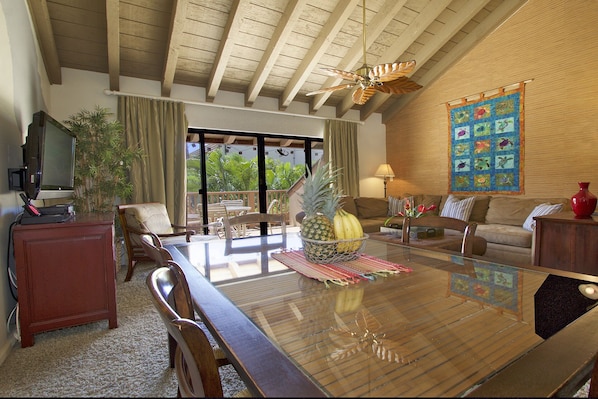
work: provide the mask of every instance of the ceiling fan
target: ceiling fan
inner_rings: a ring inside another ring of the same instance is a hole
[[[355,104],[362,105],[366,103],[377,91],[392,94],[405,94],[420,89],[422,86],[406,77],[405,75],[409,73],[414,69],[416,62],[412,60],[404,62],[399,62],[380,64],[370,68],[366,61],[366,35],[365,12],[365,0],[363,0],[363,58],[364,64],[354,72],[350,72],[332,68],[321,68],[331,76],[354,82],[330,87],[311,92],[306,94],[308,96],[345,89],[349,89],[358,86],[352,95],[352,99]]]

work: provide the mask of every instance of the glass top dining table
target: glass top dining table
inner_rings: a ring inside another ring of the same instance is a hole
[[[597,302],[582,296],[577,287],[581,282],[598,282],[596,277],[534,267],[520,268],[457,255],[368,239],[363,254],[369,258],[400,268],[392,273],[370,273],[352,283],[323,282],[282,261],[281,254],[301,254],[302,243],[299,234],[278,235],[167,245],[174,259],[184,270],[198,314],[230,359],[252,393],[257,396],[296,397],[334,396],[393,397],[531,396],[538,397],[573,394],[587,379],[598,347],[598,310],[592,306]]]

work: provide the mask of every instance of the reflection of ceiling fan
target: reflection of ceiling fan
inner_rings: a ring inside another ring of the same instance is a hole
[[[420,89],[422,86],[406,77],[405,75],[411,72],[416,64],[414,60],[404,62],[400,62],[381,64],[371,67],[366,63],[366,37],[365,14],[365,0],[363,0],[363,59],[364,63],[359,69],[354,72],[344,71],[332,68],[323,68],[322,70],[333,76],[346,80],[351,80],[355,83],[344,84],[323,89],[307,93],[308,96],[350,88],[358,86],[353,93],[352,98],[354,103],[360,105],[364,104],[378,91],[391,94],[405,94]]]

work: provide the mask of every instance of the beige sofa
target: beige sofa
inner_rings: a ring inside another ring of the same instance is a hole
[[[485,238],[487,242],[487,247],[484,258],[493,261],[515,265],[527,265],[532,264],[534,234],[523,228],[524,221],[537,205],[544,203],[557,204],[563,204],[563,211],[571,211],[569,198],[524,198],[508,196],[502,196],[476,195],[474,205],[469,220],[478,223],[476,235]],[[366,233],[378,232],[389,216],[388,201],[383,198],[364,197],[356,198],[346,196],[343,200],[343,208],[357,216]],[[422,204],[429,206],[434,203],[438,208],[432,212],[439,215],[449,195],[437,195],[421,194],[417,195],[405,194],[401,198],[412,196],[414,205]],[[393,217],[389,223],[402,225],[402,217]],[[461,199],[468,197],[467,195],[456,195]]]

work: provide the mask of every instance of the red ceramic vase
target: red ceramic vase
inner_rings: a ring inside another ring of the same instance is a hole
[[[597,197],[588,190],[590,182],[579,182],[578,184],[580,189],[576,194],[571,197],[571,206],[573,211],[577,217],[590,217],[594,211],[596,207],[597,203]]]

